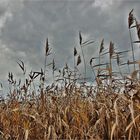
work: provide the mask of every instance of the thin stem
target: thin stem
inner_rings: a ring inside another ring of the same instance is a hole
[[[130,73],[130,68],[129,64],[127,64],[128,68],[128,72]]]
[[[121,70],[120,65],[118,65],[119,71],[120,74],[123,79],[123,75]]]
[[[54,69],[53,72],[53,83],[55,83],[54,73]]]
[[[75,83],[76,71],[76,66],[75,59],[75,55],[74,58],[74,81]]]
[[[109,61],[110,61],[109,73],[110,79],[110,83],[112,87],[112,60],[110,55]]]
[[[84,83],[86,79],[86,64],[84,54],[83,50],[81,45],[80,44],[82,55],[84,63]]]
[[[74,85],[74,89],[76,92],[75,82],[76,84],[76,67],[75,56],[74,57],[74,81],[73,79]]]
[[[140,64],[138,64],[139,66],[139,81],[140,79]],[[140,44],[139,46],[139,61],[140,59]],[[139,40],[140,40],[140,39],[139,38]]]
[[[101,54],[99,52],[99,67],[97,75],[99,75],[101,71],[100,70],[101,57]]]
[[[94,76],[93,83],[95,81],[96,77],[96,75],[94,70],[91,65],[91,69]]]
[[[42,89],[44,89],[44,83],[46,80],[46,66],[47,60],[47,56],[45,55],[44,68],[44,80],[42,82]]]
[[[129,33],[131,44],[132,52],[133,62],[135,61],[134,50],[133,42],[132,41],[132,37],[130,29],[129,28]],[[136,70],[135,62],[134,65],[134,70]]]

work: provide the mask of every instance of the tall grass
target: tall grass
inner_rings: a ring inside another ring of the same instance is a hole
[[[138,41],[134,41],[130,37],[131,43],[132,57],[133,61],[125,59],[124,55],[131,51],[129,50],[121,51],[117,51],[114,45],[111,41],[108,48],[104,47],[104,38],[101,42],[99,49],[99,56],[95,56],[91,58],[89,64],[92,71],[94,84],[88,85],[86,84],[87,74],[87,65],[84,52],[83,47],[90,44],[93,45],[94,41],[90,40],[83,42],[81,33],[79,33],[80,46],[82,53],[77,52],[77,45],[74,49],[74,66],[73,70],[67,63],[63,69],[59,70],[56,68],[54,58],[51,63],[53,79],[52,84],[46,86],[47,76],[46,70],[47,64],[47,58],[51,53],[48,38],[46,41],[45,51],[44,68],[39,71],[31,71],[27,76],[23,82],[16,80],[13,73],[9,72],[8,79],[11,88],[9,93],[5,99],[1,98],[0,103],[0,139],[5,140],[36,140],[59,139],[76,139],[111,140],[121,139],[126,140],[136,140],[140,139],[140,80],[138,76],[139,70],[139,60],[135,60],[135,52],[132,44],[140,42]],[[139,39],[140,30],[138,22],[135,17],[131,18],[133,10],[129,14],[128,26],[129,30],[134,27],[137,31],[137,34]],[[19,60],[17,63],[25,75],[26,71],[25,66],[23,61]],[[40,79],[40,85],[37,92],[36,88],[32,88],[36,79]],[[134,70],[129,69],[127,72],[122,70],[122,66],[125,66],[129,68],[129,65],[134,65]],[[84,65],[84,79],[80,71],[79,66],[82,62]],[[101,61],[108,58],[105,63]],[[132,26],[135,20],[136,25]],[[117,66],[119,71],[115,71]],[[84,81],[80,83],[81,80],[85,80]]]

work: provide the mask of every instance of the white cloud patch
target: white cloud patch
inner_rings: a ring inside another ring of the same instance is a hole
[[[93,4],[94,7],[99,7],[103,10],[107,9],[111,6],[113,5],[113,0],[95,0]]]

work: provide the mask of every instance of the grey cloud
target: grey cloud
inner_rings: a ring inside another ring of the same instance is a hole
[[[10,70],[16,73],[19,71],[16,61],[18,58],[24,60],[24,61],[29,69],[38,69],[43,66],[45,38],[49,37],[50,41],[50,45],[53,49],[58,68],[63,66],[66,61],[69,61],[71,66],[73,62],[72,58],[74,45],[78,43],[78,31],[81,31],[83,35],[88,36],[96,41],[96,43],[85,50],[88,59],[94,55],[95,55],[98,48],[99,41],[103,38],[105,38],[105,42],[108,43],[112,40],[115,44],[115,45],[121,49],[126,49],[129,45],[129,36],[127,28],[127,16],[129,11],[134,8],[137,15],[140,20],[140,16],[139,3],[133,3],[125,1],[114,1],[104,9],[100,9],[104,6],[95,6],[95,1],[46,1],[42,0],[38,1],[25,0],[19,1],[15,0],[12,4],[11,0],[7,1],[8,7],[0,8],[0,17],[4,15],[8,11],[12,16],[6,20],[1,31],[0,37],[1,43],[0,48],[4,49],[0,54],[0,60],[1,58],[0,66],[1,72],[0,74],[2,78],[6,77],[7,72]],[[8,48],[8,52],[4,50]]]

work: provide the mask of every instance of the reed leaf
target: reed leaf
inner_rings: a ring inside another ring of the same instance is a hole
[[[74,48],[74,56],[78,55],[77,54],[77,51],[75,47]]]
[[[48,39],[47,37],[46,42],[45,54],[47,57],[49,50],[49,46]]]
[[[80,30],[79,32],[79,42],[81,46],[82,44],[82,36]]]
[[[102,39],[100,46],[99,54],[100,52],[101,54],[104,48],[104,39]]]
[[[81,59],[80,54],[77,59],[77,66],[81,63]]]

